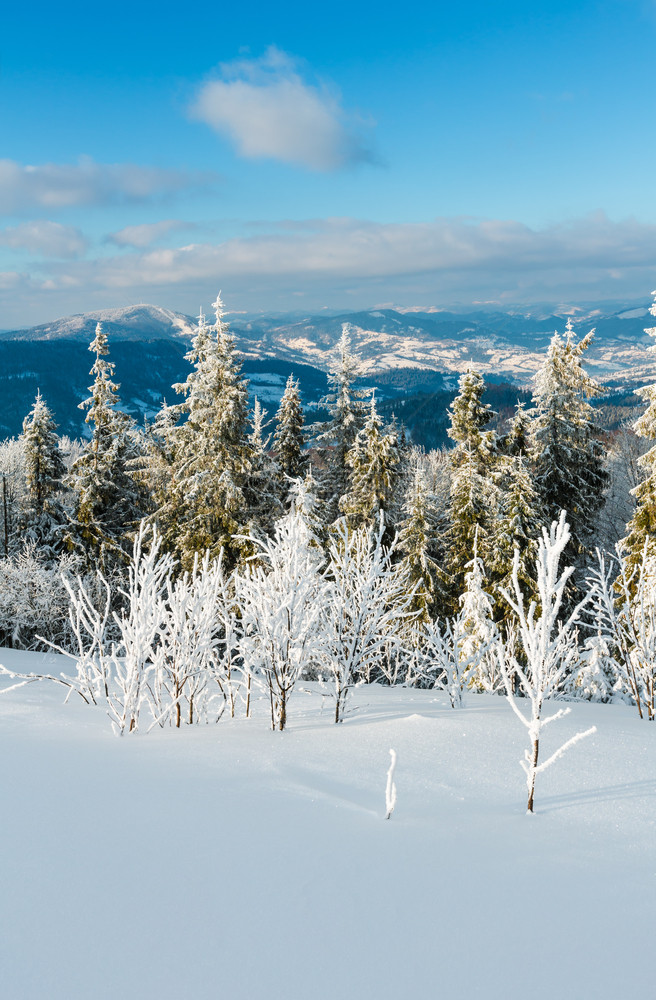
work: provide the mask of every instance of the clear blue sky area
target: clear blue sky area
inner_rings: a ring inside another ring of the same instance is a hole
[[[656,0],[589,0],[582,2],[417,3],[386,9],[378,3],[204,5],[192,1],[182,4],[24,5],[3,14],[0,33],[0,329],[42,321],[70,312],[147,300],[193,313],[221,287],[228,307],[247,311],[493,302],[501,304],[646,298],[656,282],[656,209],[653,195]]]

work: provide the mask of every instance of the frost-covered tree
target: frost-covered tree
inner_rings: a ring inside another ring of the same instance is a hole
[[[490,570],[497,587],[508,589],[512,583],[516,552],[518,556],[518,577],[527,598],[534,598],[535,564],[541,527],[540,500],[535,490],[526,462],[520,453],[513,458],[505,459],[499,479],[500,510],[492,531],[493,543],[490,561]],[[497,620],[505,619],[510,611],[501,596],[497,606]]]
[[[595,727],[574,736],[542,762],[539,758],[541,734],[544,727],[568,714],[571,709],[561,709],[544,718],[544,703],[559,693],[577,665],[579,655],[576,626],[581,611],[589,596],[578,604],[569,615],[563,616],[565,589],[574,567],[568,566],[561,572],[560,562],[571,538],[563,510],[558,522],[553,522],[549,532],[543,528],[536,563],[536,583],[537,601],[527,601],[519,576],[519,553],[516,554],[511,588],[504,590],[503,596],[515,615],[518,642],[522,652],[522,664],[501,642],[497,646],[498,660],[510,706],[528,731],[531,746],[520,763],[526,774],[528,794],[527,811],[533,813],[536,775],[547,768],[575,743],[595,731]],[[519,700],[515,697],[513,675],[517,680],[523,699]]]
[[[617,686],[636,706],[640,717],[652,721],[656,720],[656,559],[647,540],[644,545],[640,562],[636,565],[623,554],[621,545],[616,549],[616,559],[607,560],[605,555],[598,553],[598,565],[591,574],[592,592],[597,611],[595,623],[600,642],[608,647],[617,671]]]
[[[23,527],[27,536],[52,553],[61,545],[61,534],[65,516],[58,495],[62,489],[62,479],[65,473],[65,467],[61,454],[54,419],[39,391],[30,413],[23,421],[22,440],[25,468],[26,502],[23,514]]]
[[[285,477],[296,478],[304,474],[307,463],[307,459],[303,452],[304,442],[303,424],[304,420],[300,396],[299,382],[290,375],[276,415],[276,428],[273,441],[273,450],[281,472]]]
[[[153,678],[149,686],[152,715],[161,726],[169,720],[179,729],[183,720],[190,725],[200,719],[218,721],[228,701],[234,716],[235,687],[233,674],[234,652],[236,645],[236,621],[231,607],[230,584],[223,570],[221,557],[212,561],[207,551],[203,558],[197,557],[191,570],[174,579],[171,571],[167,573],[163,590],[164,610],[159,636],[153,655]]]
[[[251,419],[251,431],[248,437],[248,442],[250,449],[250,470],[244,485],[244,493],[248,514],[248,528],[251,533],[260,533],[271,534],[275,523],[285,512],[280,495],[280,467],[269,451],[271,435],[266,433],[270,421],[266,420],[266,413],[256,396]]]
[[[403,511],[403,518],[399,527],[399,550],[403,555],[402,561],[410,583],[415,589],[415,606],[424,620],[428,620],[436,598],[438,566],[435,558],[437,546],[436,534],[437,518],[434,498],[429,490],[423,463],[418,458],[415,463],[414,471],[406,493]]]
[[[191,573],[175,574],[175,562],[170,553],[161,553],[161,536],[143,521],[136,536],[119,614],[111,609],[117,602],[106,579],[99,574],[100,594],[94,594],[88,579],[62,580],[70,598],[69,621],[75,641],[66,648],[56,643],[50,644],[76,661],[77,671],[71,686],[89,703],[105,702],[114,732],[119,735],[139,730],[146,712],[149,730],[158,725],[218,721],[235,689],[230,673],[235,661],[234,600],[220,560],[211,560],[208,552],[196,561]]]
[[[323,556],[302,514],[297,510],[292,510],[276,524],[273,538],[253,539],[256,555],[235,577],[236,597],[240,607],[242,626],[241,654],[249,670],[262,676],[269,696],[272,728],[282,731],[286,727],[289,700],[300,675],[318,659],[320,642],[318,625],[324,604],[325,583],[319,573]]]
[[[336,349],[337,361],[328,373],[328,393],[319,403],[328,409],[329,420],[321,425],[315,425],[312,430],[320,447],[320,452],[325,470],[322,480],[322,494],[327,506],[327,517],[330,522],[339,515],[341,497],[347,492],[349,479],[349,467],[347,463],[347,456],[353,447],[357,434],[364,425],[367,415],[366,398],[371,394],[369,389],[355,389],[355,383],[364,373],[363,363],[352,350],[349,323],[342,325],[342,333]]]
[[[167,547],[176,554],[184,568],[191,569],[196,553],[209,549],[214,557],[223,549],[229,565],[240,556],[242,544],[236,540],[248,521],[248,505],[244,490],[251,467],[252,448],[249,442],[249,418],[247,383],[243,378],[233,339],[228,330],[223,303],[219,294],[214,304],[216,322],[210,328],[201,314],[190,352],[185,356],[194,366],[185,382],[173,386],[184,400],[172,408],[174,416],[181,421],[168,436],[171,463],[166,502],[163,506],[162,528]]]
[[[534,377],[534,403],[532,433],[534,446],[535,484],[541,498],[546,520],[558,520],[560,509],[565,509],[571,528],[571,536],[566,558],[576,566],[592,539],[597,514],[603,504],[607,474],[604,468],[604,455],[590,399],[599,395],[604,390],[583,368],[583,356],[593,342],[594,330],[577,343],[572,324],[568,321],[564,340],[557,332],[552,338],[545,363]]]
[[[517,402],[515,412],[507,433],[500,441],[500,450],[505,454],[511,457],[522,456],[526,459],[530,458],[532,446],[531,435],[531,419],[523,402]]]
[[[470,561],[476,534],[480,556],[487,562],[490,554],[491,526],[495,519],[498,506],[498,493],[493,475],[496,459],[496,441],[493,432],[483,430],[493,415],[489,405],[482,402],[484,382],[478,373],[470,369],[459,378],[459,391],[450,408],[451,423],[448,434],[456,443],[450,457],[452,475],[449,508],[449,570],[453,583],[453,605],[455,611],[457,604],[457,595],[462,592],[464,581],[464,567]]]
[[[20,545],[18,530],[27,498],[25,456],[22,439],[10,438],[0,443],[0,517],[2,526],[0,536],[0,552],[5,558],[17,551]]]
[[[66,646],[70,643],[72,636],[68,616],[69,598],[61,572],[70,570],[70,558],[65,557],[60,563],[48,558],[48,554],[31,541],[11,555],[0,559],[0,645],[24,649],[45,649],[50,641]]]
[[[85,419],[91,430],[91,437],[85,444],[83,453],[73,466],[67,483],[76,496],[76,508],[68,530],[69,545],[83,554],[88,565],[94,564],[104,565],[129,561],[130,529],[136,526],[146,510],[148,500],[146,488],[136,480],[131,471],[131,464],[139,458],[139,449],[129,417],[119,410],[118,386],[113,380],[114,364],[106,359],[109,352],[106,336],[99,322],[90,349],[96,356],[91,372],[95,381],[89,388],[91,396],[78,405],[88,411]]]
[[[417,648],[419,654],[416,658],[416,681],[444,691],[448,694],[451,705],[454,709],[463,707],[465,693],[472,675],[479,665],[482,651],[488,648],[471,642],[471,636],[465,625],[464,616],[462,610],[457,616],[444,619],[442,625],[437,618],[423,623],[420,630],[420,638]]]
[[[465,588],[460,598],[461,609],[459,617],[459,630],[461,638],[459,653],[471,666],[468,675],[468,687],[496,694],[502,687],[502,680],[498,666],[496,652],[497,630],[494,620],[493,600],[485,590],[486,575],[483,563],[478,554],[478,539],[476,533],[472,558],[465,566]]]
[[[333,679],[335,703],[335,723],[343,719],[349,691],[357,681],[370,681],[379,672],[385,675],[385,660],[395,659],[400,663],[400,646],[406,624],[417,616],[413,609],[414,590],[403,567],[393,564],[394,546],[388,548],[382,543],[385,530],[382,514],[377,525],[351,530],[345,521],[339,521],[330,542],[326,575],[330,585],[321,619],[319,657]]]
[[[632,491],[636,504],[635,512],[628,526],[628,534],[623,543],[630,568],[640,566],[643,559],[643,552],[646,544],[650,555],[656,555],[656,445],[652,445],[649,450],[638,459],[638,464],[644,471],[644,478]],[[647,404],[646,410],[633,426],[637,435],[649,442],[656,441],[656,384],[652,384],[636,390]],[[649,312],[656,317],[656,290],[653,294],[654,299]],[[645,328],[646,333],[656,339],[656,327]],[[656,345],[652,345],[648,350],[655,351]]]
[[[358,433],[353,444],[346,457],[346,463],[349,469],[347,492],[340,500],[340,508],[347,518],[352,528],[363,526],[371,527],[379,523],[381,512],[389,521],[389,512],[393,505],[398,463],[398,449],[396,435],[384,432],[383,423],[377,411],[374,398],[372,398],[366,423]]]

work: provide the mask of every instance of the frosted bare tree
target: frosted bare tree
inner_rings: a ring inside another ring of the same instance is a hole
[[[389,664],[401,659],[404,627],[409,620],[418,617],[419,612],[412,610],[416,588],[409,585],[407,571],[392,563],[396,542],[388,549],[383,546],[384,522],[381,514],[377,528],[350,530],[345,520],[338,521],[329,548],[329,558],[326,573],[330,588],[321,619],[320,659],[333,679],[335,703],[335,723],[343,719],[348,694],[356,682],[371,679],[372,668],[377,665],[390,683],[394,678],[385,672]]]
[[[113,681],[108,693],[108,713],[115,733],[119,735],[138,729],[141,708],[148,699],[148,684],[155,670],[156,652],[166,628],[167,612],[165,601],[167,585],[174,566],[173,556],[160,554],[161,539],[155,528],[149,529],[143,521],[134,543],[132,561],[129,568],[127,590],[121,591],[127,603],[120,615],[113,613],[119,632],[119,641],[112,645],[111,658]],[[152,539],[149,549],[145,550],[147,535],[152,529]]]
[[[616,556],[607,561],[607,556],[598,552],[598,565],[591,575],[593,594],[599,611],[598,624],[602,639],[607,640],[614,652],[613,662],[616,668],[620,687],[628,694],[636,706],[640,717],[653,721],[656,717],[656,559],[650,552],[650,540],[646,540],[639,563],[632,566],[622,553],[621,545],[617,547]]]
[[[325,583],[319,571],[323,557],[301,511],[293,510],[276,523],[273,539],[252,540],[258,551],[247,567],[235,577],[236,596],[241,610],[243,634],[241,641],[241,652],[248,670],[263,677],[270,701],[272,728],[282,731],[286,725],[289,698],[303,670],[316,661],[319,651],[319,621],[324,603]]]
[[[218,611],[226,586],[221,557],[213,561],[206,551],[204,558],[196,556],[191,572],[186,572],[174,582],[169,574],[166,581],[164,615],[161,629],[153,654],[153,679],[149,687],[153,701],[152,710],[157,723],[162,724],[170,717],[177,728],[181,726],[184,712],[188,725],[202,718],[207,721],[216,704],[215,720],[219,718],[225,707],[227,695],[223,682],[220,630],[221,623]]]
[[[566,677],[573,671],[578,659],[578,650],[576,625],[582,609],[589,599],[589,593],[563,621],[560,617],[565,588],[574,568],[569,565],[560,573],[559,562],[571,536],[563,510],[559,520],[553,522],[549,532],[543,528],[536,564],[536,592],[539,600],[527,603],[519,579],[519,551],[515,552],[511,590],[501,590],[516,619],[517,642],[523,654],[523,664],[500,643],[497,647],[499,666],[505,682],[507,697],[514,712],[528,731],[531,746],[520,763],[526,774],[528,795],[527,812],[533,812],[536,775],[547,768],[575,743],[596,731],[595,727],[576,734],[545,760],[539,761],[540,741],[543,728],[568,714],[569,708],[561,709],[545,717],[543,713],[545,701],[559,694]],[[524,711],[514,693],[512,677],[514,673],[524,699],[520,702],[530,710]]]
[[[422,628],[421,657],[416,667],[418,678],[448,693],[452,708],[463,708],[465,690],[473,676],[477,674],[483,658],[491,653],[492,647],[487,643],[472,643],[470,629],[467,622],[465,612],[461,611],[459,615],[451,619],[445,619],[442,625],[436,620],[425,623]]]

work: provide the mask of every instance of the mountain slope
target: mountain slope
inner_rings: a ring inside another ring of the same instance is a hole
[[[379,310],[331,315],[236,318],[231,325],[238,349],[249,360],[274,359],[292,364],[302,363],[327,372],[335,360],[337,343],[345,324],[350,331],[354,349],[361,355],[370,376],[407,369],[456,374],[473,365],[486,376],[513,380],[526,386],[541,363],[554,330],[564,331],[568,315],[544,312],[529,313],[486,311],[464,313]],[[192,317],[153,305],[137,305],[67,317],[29,329],[0,333],[0,342],[22,341],[37,342],[75,341],[88,343],[93,337],[97,321],[102,322],[111,344],[126,341],[138,342],[160,340],[188,343],[195,327]],[[596,326],[596,335],[587,359],[593,373],[603,380],[619,386],[656,377],[656,362],[646,349],[651,342],[644,330],[650,319],[646,305],[607,313],[597,309],[572,317],[575,330],[580,336]]]

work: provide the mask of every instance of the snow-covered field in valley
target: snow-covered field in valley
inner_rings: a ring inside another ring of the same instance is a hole
[[[527,744],[526,731],[503,698],[470,695],[463,710],[451,710],[446,694],[410,689],[358,688],[342,726],[331,724],[335,705],[310,684],[294,691],[285,733],[269,730],[266,701],[257,704],[254,718],[115,738],[103,709],[64,699],[63,689],[42,682],[0,696],[0,751],[2,762],[0,993],[5,1000],[103,1000],[107,998],[225,998],[231,1000],[331,998],[481,998],[573,1000],[653,996],[653,945],[656,878],[656,729],[629,707],[573,703],[571,715],[547,728],[543,752],[595,724],[598,730],[537,778],[534,817],[526,816],[525,778],[518,762]],[[1,650],[0,662],[9,668],[55,672],[71,667],[63,658]],[[389,822],[383,820],[390,747],[398,751],[396,808]]]

